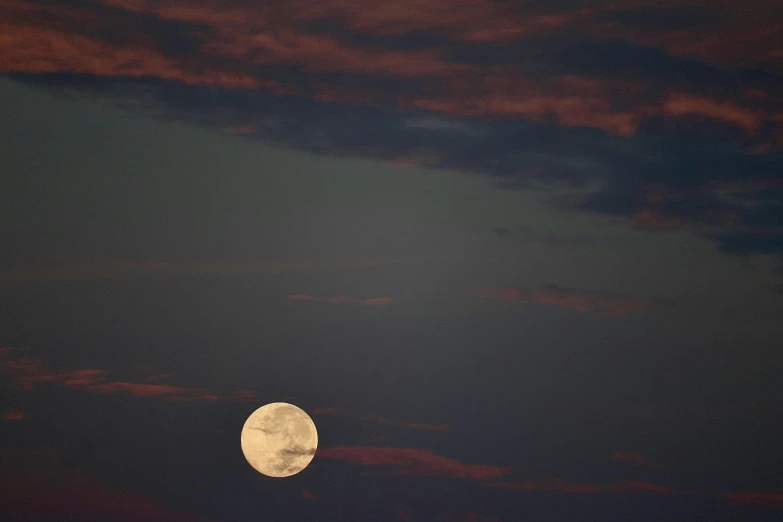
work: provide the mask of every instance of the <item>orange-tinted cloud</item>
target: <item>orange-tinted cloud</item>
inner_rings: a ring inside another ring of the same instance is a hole
[[[392,474],[399,475],[420,475],[450,477],[478,480],[484,480],[502,477],[513,470],[514,468],[489,465],[471,464],[464,464],[456,460],[441,456],[425,449],[365,446],[336,446],[318,449],[316,455],[324,458],[354,462],[366,466],[378,466],[392,468]]]
[[[768,490],[764,491],[749,491],[730,493],[724,495],[730,502],[738,504],[749,504],[775,508],[783,509],[783,490]]]
[[[545,304],[579,312],[602,311],[607,317],[619,317],[633,313],[657,309],[669,303],[656,299],[610,295],[602,293],[591,293],[579,292],[572,289],[552,286],[543,291],[526,291],[518,288],[499,286],[486,286],[467,289],[462,291],[462,295],[470,295],[492,300],[530,302]]]
[[[672,93],[663,105],[664,112],[671,116],[695,115],[731,123],[745,130],[749,133],[753,133],[759,128],[766,118],[762,111],[743,108],[731,101],[718,101],[703,97],[679,93]]]
[[[555,12],[540,5],[510,5],[486,0],[455,3],[445,0],[382,2],[371,5],[353,0],[305,1],[290,5],[212,4],[195,0],[177,0],[163,4],[147,0],[102,0],[118,11],[96,10],[54,2],[41,3],[28,0],[0,0],[0,71],[27,73],[75,73],[109,77],[153,78],[193,85],[241,89],[264,89],[270,92],[344,103],[389,103],[454,115],[515,117],[537,121],[552,121],[566,127],[590,127],[621,135],[635,134],[642,120],[651,115],[674,116],[696,115],[733,124],[749,133],[756,132],[770,115],[739,100],[717,100],[706,94],[672,92],[655,102],[642,95],[651,87],[616,77],[599,78],[594,75],[561,74],[550,78],[537,78],[516,66],[463,62],[450,57],[444,44],[413,48],[369,45],[338,37],[341,30],[373,40],[424,31],[469,45],[502,45],[535,35],[559,35],[562,30],[643,45],[657,45],[677,55],[694,57],[714,63],[742,65],[764,58],[783,67],[781,23],[771,16],[761,16],[766,7],[758,0],[746,9],[722,0],[714,7],[719,15],[691,29],[640,26],[610,18],[615,13],[659,6],[650,0],[573,7],[570,11]],[[396,93],[392,96],[359,86],[326,84],[319,74],[351,73],[388,78],[419,78],[426,83],[415,95]],[[164,36],[152,34],[147,26],[126,15],[139,13],[181,26],[195,43],[191,54],[165,52]],[[311,76],[306,83],[262,77],[256,71],[280,66],[296,68]],[[87,27],[123,27],[123,39],[108,39]],[[327,22],[338,28],[337,33],[306,29]],[[242,135],[256,130],[245,123],[228,129]],[[635,101],[618,106],[618,94]],[[404,154],[398,161],[411,162]]]
[[[64,520],[111,520],[121,522],[196,522],[203,519],[197,518],[167,506],[146,494],[122,489],[116,489],[88,477],[77,475],[40,475],[10,473],[4,469],[0,474],[0,509],[7,513],[13,513],[21,520],[55,521]]]
[[[6,411],[2,416],[2,420],[9,421],[21,421],[26,419],[27,417],[23,412],[17,411]]]
[[[0,372],[10,376],[15,387],[23,391],[34,389],[39,384],[57,385],[94,393],[111,394],[124,393],[135,396],[148,398],[160,397],[170,401],[238,402],[257,401],[257,395],[251,391],[237,391],[229,395],[217,395],[200,388],[192,388],[161,384],[154,384],[112,380],[108,378],[110,372],[100,369],[60,370],[51,368],[41,359],[17,357],[15,358],[0,358]]]
[[[451,429],[450,425],[423,424],[419,423],[406,423],[379,416],[366,416],[361,418],[362,420],[376,423],[389,425],[397,427],[403,427],[417,430],[428,431],[447,431]]]
[[[194,85],[236,88],[257,88],[261,82],[239,71],[232,72],[227,68],[210,67],[206,64],[165,56],[141,27],[133,28],[137,33],[135,38],[127,44],[113,43],[97,36],[83,33],[78,29],[85,24],[98,24],[118,21],[102,19],[101,15],[88,9],[51,3],[41,3],[22,0],[0,0],[0,68],[0,72],[41,73],[68,72],[113,77],[151,77]]]

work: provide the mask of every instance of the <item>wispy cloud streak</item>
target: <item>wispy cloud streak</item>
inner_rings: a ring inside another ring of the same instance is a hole
[[[498,466],[475,464],[465,464],[457,460],[438,455],[429,450],[413,448],[381,447],[370,446],[336,446],[318,449],[316,456],[329,459],[349,461],[368,466],[389,468],[392,475],[421,475],[450,477],[477,480],[497,479],[510,472],[514,468]]]
[[[236,391],[229,395],[218,395],[201,388],[182,387],[173,385],[114,380],[110,378],[111,372],[101,369],[89,369],[69,370],[50,368],[42,359],[26,357],[9,357],[9,351],[0,355],[0,372],[10,377],[15,388],[22,391],[32,390],[39,385],[61,386],[87,392],[106,394],[127,394],[139,397],[152,398],[161,398],[169,401],[186,402],[253,402],[259,399],[254,391]]]

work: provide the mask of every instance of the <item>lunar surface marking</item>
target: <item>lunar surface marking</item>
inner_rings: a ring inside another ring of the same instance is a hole
[[[313,459],[318,443],[317,431],[311,418],[302,409],[287,403],[271,403],[260,408],[251,414],[243,426],[241,437],[241,445],[244,456],[251,466],[259,472],[270,477],[286,477],[297,473],[304,469]]]

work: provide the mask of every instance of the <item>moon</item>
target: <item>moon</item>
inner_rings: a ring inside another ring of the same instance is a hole
[[[241,434],[241,449],[248,463],[257,471],[269,477],[287,477],[298,473],[308,466],[314,456],[318,441],[317,431],[314,423],[307,413],[292,404],[279,402],[268,404],[257,409],[248,418],[244,424]]]

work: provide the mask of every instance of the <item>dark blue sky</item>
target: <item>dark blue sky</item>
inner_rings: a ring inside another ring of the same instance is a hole
[[[270,2],[204,0],[0,0],[0,423],[0,518],[23,521],[199,521],[396,520],[470,522],[533,520],[778,520],[783,508],[782,389],[783,310],[783,9],[773,2],[592,1]],[[319,449],[309,467],[288,479],[270,479],[254,471],[243,458],[238,439],[245,418],[263,403],[293,402],[311,415],[319,431]]]

